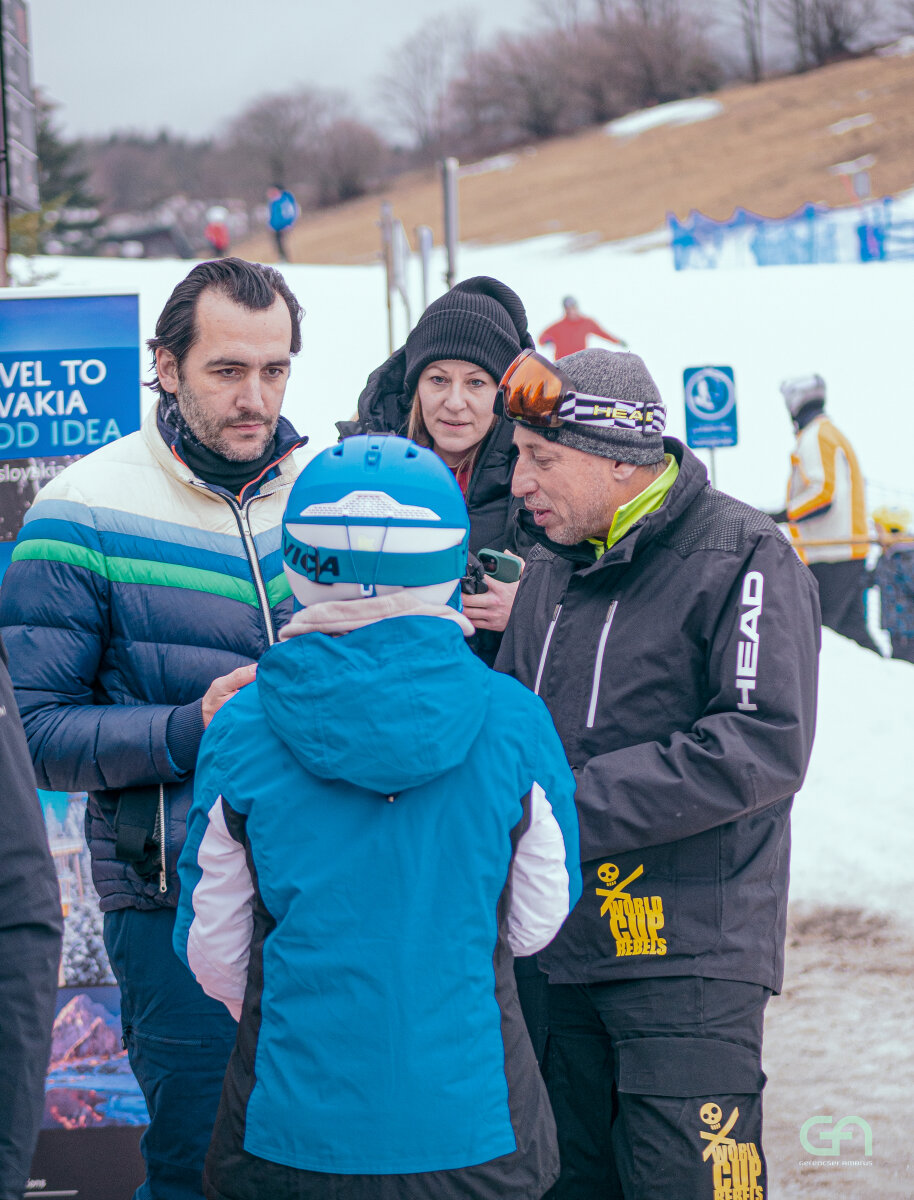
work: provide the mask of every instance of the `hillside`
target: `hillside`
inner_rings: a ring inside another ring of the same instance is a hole
[[[626,140],[606,135],[602,128],[520,149],[512,167],[460,179],[460,236],[463,241],[490,243],[513,241],[562,230],[579,233],[590,241],[613,240],[649,232],[661,226],[668,210],[684,217],[692,207],[721,220],[738,205],[772,217],[785,216],[811,200],[839,206],[851,201],[845,181],[827,173],[828,166],[872,153],[877,160],[871,173],[874,195],[894,194],[914,185],[914,58],[868,56],[797,76],[725,89],[714,96],[724,105],[721,115],[694,125],[658,127]],[[438,243],[442,238],[440,188],[436,171],[401,176],[387,192],[303,218],[288,239],[293,261],[342,264],[371,261],[377,255],[379,203],[387,198],[409,233],[420,223],[431,225]],[[237,252],[254,260],[276,261],[272,241],[265,233],[237,247]],[[868,113],[874,121],[842,133],[829,131],[834,124]]]

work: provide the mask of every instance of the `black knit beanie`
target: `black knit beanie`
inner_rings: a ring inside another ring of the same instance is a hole
[[[523,348],[534,345],[527,327],[526,313],[520,298],[510,287],[490,277],[476,277],[457,284],[451,290],[429,305],[408,337],[405,346],[406,363],[405,390],[410,396],[414,393],[421,373],[431,363],[443,360],[460,360],[482,367],[498,382],[506,369]]]

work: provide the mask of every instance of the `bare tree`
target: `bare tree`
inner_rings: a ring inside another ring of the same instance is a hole
[[[751,81],[758,82],[762,79],[764,72],[763,35],[762,21],[763,15],[763,0],[737,0],[738,10],[749,67]]]
[[[394,52],[389,70],[378,78],[378,93],[389,116],[398,125],[410,133],[421,156],[430,159],[441,153],[448,125],[445,98],[466,57],[474,47],[475,23],[473,16],[459,13],[448,18],[435,18],[424,25]]]
[[[718,87],[722,76],[719,56],[710,46],[707,36],[708,20],[699,21],[682,7],[679,0],[631,0],[629,6],[620,8],[612,23],[613,35],[625,49],[621,69],[623,73],[622,85],[632,108],[661,103],[697,94]]]
[[[792,38],[796,55],[797,66],[801,70],[820,65],[854,52],[874,28],[877,15],[875,0],[774,0],[773,11]]]
[[[567,118],[571,108],[570,65],[567,55],[569,43],[562,37],[536,34],[519,37],[503,36],[494,47],[476,56],[472,63],[472,77],[464,76],[456,80],[450,96],[450,106],[457,128],[465,130],[471,126],[484,130],[485,145],[476,146],[476,153],[527,140],[550,137],[573,128]]]
[[[579,29],[585,17],[584,13],[585,5],[583,0],[535,0],[534,8],[549,28],[565,33],[573,34]]]
[[[351,118],[341,118],[334,121],[324,130],[315,154],[314,170],[318,185],[318,203],[323,206],[344,202],[363,195],[378,183],[386,164],[388,153],[385,143],[373,129]]]
[[[259,179],[261,189],[270,184],[286,186],[301,179],[307,172],[309,150],[317,143],[321,130],[343,109],[343,100],[335,94],[305,87],[292,93],[263,96],[256,100],[231,121],[223,141],[235,151],[239,166],[246,165],[248,173]]]
[[[898,32],[905,34],[914,33],[914,0],[900,0],[897,6],[896,14],[897,28]]]

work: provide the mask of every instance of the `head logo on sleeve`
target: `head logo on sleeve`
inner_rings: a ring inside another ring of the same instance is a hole
[[[763,606],[764,577],[760,571],[747,572],[743,584],[740,603],[741,607],[739,623],[740,639],[737,645],[735,687],[741,698],[737,705],[738,711],[757,711],[757,706],[752,700],[752,694],[756,688],[759,650],[759,620]]]

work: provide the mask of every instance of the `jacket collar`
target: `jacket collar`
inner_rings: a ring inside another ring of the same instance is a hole
[[[201,481],[180,457],[180,436],[177,431],[162,421],[158,404],[151,407],[143,420],[141,432],[156,462],[168,473],[183,483],[204,491],[216,498],[227,497],[242,503],[256,494],[266,481],[276,477],[284,483],[292,483],[297,476],[298,470],[293,457],[294,451],[307,443],[308,437],[298,435],[291,423],[281,416],[276,429],[275,455],[258,477],[245,486],[240,497],[232,496],[229,490]]]
[[[594,544],[587,540],[572,546],[559,544],[549,539],[535,523],[526,509],[520,511],[518,521],[522,529],[536,542],[557,556],[571,561],[577,570],[587,569],[596,570],[606,566],[629,562],[668,528],[693,502],[708,484],[707,470],[704,465],[683,443],[673,438],[664,438],[664,451],[675,458],[679,467],[678,475],[661,507],[637,522],[594,563]]]

